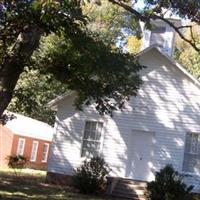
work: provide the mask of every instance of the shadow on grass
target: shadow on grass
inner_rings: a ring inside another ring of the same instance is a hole
[[[45,176],[41,176],[27,175],[22,174],[19,176],[17,176],[12,173],[6,173],[0,172],[0,200],[29,200],[27,199],[34,200],[87,200],[102,200],[104,199],[111,200],[110,198],[102,197],[90,196],[82,195],[78,193],[73,189],[69,187],[65,186],[54,185],[45,183]]]

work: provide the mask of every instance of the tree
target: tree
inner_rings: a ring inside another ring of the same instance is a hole
[[[140,41],[142,40],[133,35],[129,35],[131,36],[128,36],[127,41],[126,48],[129,53],[134,54],[138,53],[140,50],[142,41]]]
[[[140,37],[141,33],[141,31],[139,23],[137,19],[129,12],[118,6],[113,4],[107,0],[101,0],[101,5],[100,5],[93,3],[85,3],[83,9],[89,20],[88,19],[89,22],[87,26],[90,30],[99,34],[102,40],[113,45],[114,46],[121,41],[125,42],[127,39],[127,35],[133,35],[137,37]]]
[[[200,52],[200,48],[196,42],[193,36],[193,27],[190,25],[185,25],[178,27],[171,22],[168,18],[165,18],[165,14],[169,11],[171,13],[181,17],[199,25],[200,25],[200,2],[195,0],[184,0],[186,1],[178,0],[145,0],[145,8],[142,10],[138,11],[134,6],[134,4],[138,2],[138,0],[107,0],[114,4],[119,6],[123,8],[127,11],[131,13],[136,18],[141,21],[145,22],[146,26],[150,27],[151,23],[149,22],[152,20],[158,19],[166,23],[172,27],[177,33],[180,37],[182,39],[195,49],[198,52]],[[191,37],[189,38],[183,34],[182,30],[186,30],[185,29],[189,30],[191,34]]]
[[[47,123],[51,125],[53,125],[55,120],[55,111],[51,110],[48,106],[47,108],[47,103],[52,99],[56,98],[57,96],[62,94],[66,92],[66,86],[57,80],[56,80],[52,74],[41,74],[38,70],[30,69],[32,70],[28,69],[22,73],[14,91],[12,100],[8,106],[8,110],[11,111],[22,114]]]
[[[53,74],[56,79],[66,84],[68,89],[77,91],[78,95],[75,104],[80,110],[84,104],[96,103],[96,108],[102,113],[109,113],[118,108],[122,108],[124,103],[128,99],[130,95],[136,95],[138,89],[141,81],[137,72],[142,68],[130,55],[122,53],[119,49],[113,49],[110,45],[106,44],[100,40],[97,34],[94,34],[86,28],[86,18],[83,14],[79,1],[42,1],[36,0],[32,1],[28,0],[14,1],[1,1],[0,6],[0,43],[1,47],[0,58],[0,116],[8,105],[12,97],[14,88],[20,76],[23,72],[26,66],[33,61],[33,66],[43,74]],[[39,43],[42,36],[45,36],[54,33],[57,38],[52,46],[48,46],[43,53],[38,48]],[[37,59],[31,61],[31,56],[36,49]]]
[[[192,74],[197,78],[199,79],[200,77],[200,54],[191,47],[190,45],[178,38],[176,44],[175,53],[174,57]],[[199,26],[195,24],[191,24],[192,27],[193,25],[193,37],[195,40],[197,45],[199,46],[200,44],[200,31]],[[189,38],[191,38],[191,36],[190,31],[186,31],[184,34]]]
[[[21,75],[14,91],[12,100],[9,105],[8,109],[14,112],[20,113],[33,118],[52,124],[54,123],[55,112],[48,108],[46,105],[50,100],[61,94],[66,92],[66,85],[55,79],[52,75],[47,72],[46,74],[41,74],[39,69],[33,69],[32,63],[30,63],[30,66],[26,67],[26,69]],[[114,48],[116,48],[117,41],[120,40],[125,42],[127,39],[127,35],[121,30],[126,30],[126,33],[133,35],[135,38],[140,35],[140,28],[138,23],[133,19],[131,14],[123,9],[111,3],[106,0],[101,2],[101,6],[94,4],[85,3],[83,7],[83,11],[87,16],[88,21],[87,26],[88,29],[96,33],[105,43],[110,44]],[[43,37],[41,41],[40,48],[40,52],[45,58],[46,54],[42,54],[48,49],[49,45],[58,45],[54,43],[59,38],[52,34],[47,37]],[[37,60],[37,62],[40,62],[40,58],[37,53],[33,53],[32,60]],[[130,49],[136,48],[133,42],[130,45]]]
[[[47,1],[14,1],[10,0],[6,1],[1,1],[0,4],[0,50],[0,117],[12,98],[12,94],[18,79],[20,75],[23,71],[29,60],[33,52],[37,47],[39,43],[40,39],[43,34],[48,34],[50,31],[59,32],[61,27],[65,25],[73,30],[78,27],[75,23],[76,20],[83,23],[84,22],[84,18],[81,12],[81,10],[78,6],[76,1],[63,1],[62,3]],[[66,15],[70,13],[70,17]]]
[[[48,35],[52,33],[65,38],[65,42],[60,44],[60,50],[64,52],[66,56],[61,55],[57,49],[47,53],[49,59],[41,58],[43,65],[38,64],[40,73],[53,73],[57,79],[65,83],[68,89],[77,91],[77,98],[75,103],[77,108],[81,109],[83,105],[87,105],[91,103],[96,103],[96,108],[102,113],[109,113],[118,108],[122,108],[124,104],[132,95],[136,95],[141,82],[137,73],[142,67],[136,62],[134,57],[124,53],[99,39],[99,34],[93,34],[87,28],[87,19],[82,11],[81,0],[65,0],[61,1],[43,0],[21,0],[17,1],[7,0],[0,1],[0,105],[0,117],[6,108],[12,97],[13,91],[17,82],[25,67],[29,64],[31,56],[38,47],[42,35]],[[181,1],[183,0],[152,0],[146,0],[146,7],[140,12],[132,7],[132,3],[137,1],[125,0],[107,0],[110,2],[121,7],[132,14],[134,19],[144,21],[146,25],[150,25],[150,19],[159,19],[167,23],[174,28],[181,38],[189,44],[199,53],[199,48],[194,39],[190,39],[184,36],[181,30],[188,28],[192,34],[192,26],[185,26],[177,27],[163,16],[163,9],[170,10],[177,15],[189,19],[193,22],[200,23],[200,16],[199,11],[200,3],[193,0]]]
[[[66,85],[63,83],[55,79],[55,77],[50,73],[41,73],[39,69],[32,63],[39,59],[37,51],[35,52],[31,59],[31,63],[29,67],[25,67],[24,72],[21,74],[17,84],[14,91],[12,100],[8,106],[8,110],[22,114],[45,122],[53,125],[55,120],[55,111],[54,111],[47,107],[47,103],[54,98],[66,92]],[[53,45],[54,42],[60,38],[53,35],[49,35],[48,37],[44,37],[41,39],[41,43],[39,48],[41,56],[45,56],[46,49],[48,49],[49,45]]]

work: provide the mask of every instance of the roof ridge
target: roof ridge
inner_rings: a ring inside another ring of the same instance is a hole
[[[154,44],[144,49],[136,54],[135,57],[138,57],[147,52],[151,50],[151,49],[155,49],[162,55],[166,58],[174,65],[183,73],[192,81],[194,85],[196,85],[200,90],[200,81],[197,79],[190,73],[179,63],[173,58],[169,56],[160,50],[159,49],[157,44]],[[61,101],[67,97],[70,96],[75,93],[75,91],[71,91],[71,92],[67,94],[65,93],[61,95],[50,101],[47,105],[48,106],[52,108],[56,105]]]

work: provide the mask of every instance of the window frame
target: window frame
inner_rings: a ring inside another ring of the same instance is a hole
[[[49,143],[44,143],[43,146],[42,154],[42,158],[41,162],[46,163],[48,159],[49,147]],[[44,147],[46,144],[47,146],[47,150],[45,155],[45,159],[43,159]]]
[[[187,134],[194,134],[198,135],[197,141],[198,139],[198,143],[200,146],[200,133],[196,132],[187,131],[185,135],[184,147],[183,152],[182,166],[182,170],[181,170],[183,174],[190,175],[200,176],[200,173],[198,175],[197,173],[184,170],[184,166],[185,154],[187,154],[193,156],[200,156],[200,153],[198,154],[199,153],[185,152],[186,146]],[[198,170],[200,171],[200,169]]]
[[[30,160],[31,162],[35,162],[37,160],[37,156],[38,150],[39,142],[35,140],[33,140],[32,145],[31,151]],[[34,159],[32,159],[32,154],[33,152],[34,142],[37,146],[36,147]]]
[[[25,143],[26,142],[25,138],[19,138],[18,141],[16,155],[24,156],[22,155],[24,155]],[[19,145],[22,140],[23,142],[22,151],[21,149],[22,153],[19,152]]]
[[[80,154],[80,158],[84,160],[85,159],[90,158],[90,157],[85,155],[85,156],[82,155],[83,147],[84,140],[85,141],[98,142],[99,144],[99,150],[98,154],[100,155],[102,151],[103,147],[104,131],[104,126],[105,122],[102,120],[86,119],[84,122],[83,130],[82,132],[81,145]],[[99,142],[95,140],[88,139],[84,139],[84,137],[86,125],[87,122],[102,123],[102,128],[100,137]]]

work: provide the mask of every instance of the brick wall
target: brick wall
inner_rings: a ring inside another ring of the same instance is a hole
[[[32,137],[26,137],[15,134],[9,129],[1,124],[0,125],[0,168],[4,168],[7,167],[8,160],[6,158],[10,155],[16,155],[19,138],[23,138],[25,139],[24,156],[29,160],[31,156],[32,148],[33,141],[38,141],[38,147],[37,152],[36,161],[32,162],[30,160],[27,164],[27,167],[35,168],[40,169],[46,169],[47,167],[47,162],[42,162],[42,158],[43,148],[44,144],[47,143],[49,144],[48,157],[49,157],[50,148],[51,142],[43,140],[31,138]]]
[[[19,138],[24,138],[25,140],[25,144],[23,157],[24,156],[30,161],[27,163],[27,167],[29,167],[41,169],[46,169],[47,165],[47,162],[42,162],[42,156],[44,144],[47,143],[49,144],[49,148],[48,155],[49,157],[50,145],[51,145],[49,141],[42,140],[29,137],[21,136],[22,135],[17,135],[15,134],[13,138],[12,148],[11,153],[12,155],[16,155],[17,151],[18,144]],[[32,162],[31,160],[30,162],[31,153],[32,151],[33,141],[38,141],[38,146],[36,160]]]
[[[8,160],[6,159],[11,153],[13,137],[13,134],[11,130],[1,124],[0,125],[0,168],[5,168],[7,166]]]

